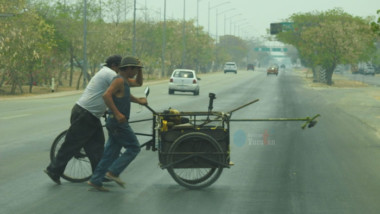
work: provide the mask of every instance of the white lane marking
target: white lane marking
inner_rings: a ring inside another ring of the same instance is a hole
[[[28,116],[31,114],[22,114],[20,115],[16,115],[10,116],[0,117],[0,120],[7,120],[17,118]]]

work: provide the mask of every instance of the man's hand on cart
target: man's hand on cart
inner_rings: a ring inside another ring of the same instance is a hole
[[[124,114],[123,114],[119,112],[115,114],[114,113],[115,119],[116,119],[118,123],[123,123],[127,121],[127,119]]]
[[[148,105],[147,99],[144,97],[139,98],[137,99],[139,104],[142,105]]]

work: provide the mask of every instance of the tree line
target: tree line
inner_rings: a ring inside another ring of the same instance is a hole
[[[304,65],[311,68],[313,72],[314,80],[327,83],[329,85],[333,84],[332,77],[334,71],[338,65],[344,64],[353,66],[359,62],[364,62],[371,61],[375,64],[380,65],[380,61],[378,61],[380,55],[379,48],[379,27],[380,19],[377,20],[377,23],[364,18],[353,16],[340,9],[334,9],[323,12],[314,12],[293,14],[288,20],[293,23],[293,28],[280,33],[276,36],[279,41],[293,45],[297,49],[299,57]],[[324,75],[319,75],[322,71]]]
[[[16,0],[12,1],[0,0],[0,13],[9,15],[0,17],[0,66],[0,89],[5,84],[11,85],[10,93],[23,92],[22,85],[29,85],[29,93],[31,93],[35,83],[50,85],[53,77],[57,82],[58,87],[63,85],[63,79],[68,78],[68,86],[80,89],[95,73],[108,56],[115,54],[119,54],[123,56],[132,55],[132,50],[134,34],[133,30],[134,20],[123,19],[132,9],[132,5],[125,5],[125,1],[117,0],[103,1],[101,5],[98,0],[87,3],[86,18],[87,23],[86,46],[87,63],[88,71],[83,70],[84,55],[83,51],[84,47],[83,13],[84,9],[83,1],[67,4],[60,2],[50,3],[43,0]],[[207,72],[220,69],[226,61],[235,61],[240,64],[255,58],[266,57],[266,55],[252,52],[255,41],[247,41],[233,35],[221,36],[218,43],[200,26],[196,27],[193,20],[166,20],[164,24],[162,20],[153,20],[148,17],[149,13],[146,11],[145,19],[136,19],[136,56],[141,59],[144,65],[147,78],[162,78],[168,76],[174,68],[185,68],[194,69],[200,72]],[[74,81],[75,73],[80,76]],[[163,58],[163,46],[165,46],[165,54]],[[165,41],[163,45],[163,36],[165,32]]]
[[[87,8],[87,49],[86,53],[88,70],[84,70],[84,60],[83,0],[66,5],[61,1],[53,3],[42,0],[0,0],[0,91],[5,84],[10,86],[9,93],[13,94],[17,92],[24,93],[22,86],[28,85],[31,94],[34,85],[50,85],[53,77],[58,87],[66,85],[80,89],[95,73],[108,56],[115,54],[125,56],[133,54],[134,22],[126,18],[132,10],[132,5],[126,5],[124,0],[89,1]],[[246,40],[233,35],[224,35],[215,40],[201,26],[197,27],[194,20],[155,20],[149,17],[149,12],[145,11],[145,18],[136,20],[136,36],[135,55],[144,62],[145,78],[166,78],[175,68],[186,68],[204,72],[219,70],[226,61],[234,61],[243,68],[246,63],[270,61],[270,53],[254,51],[254,47],[263,46],[263,41],[253,38]],[[294,59],[299,57],[304,66],[312,68],[316,80],[332,84],[332,74],[338,64],[354,64],[360,61],[380,61],[379,44],[379,19],[371,23],[370,20],[350,15],[339,9],[334,9],[324,12],[314,12],[293,14],[287,21],[293,22],[293,29],[276,35],[277,40],[289,45],[288,56]],[[323,70],[326,74],[322,80],[319,76],[319,70]]]

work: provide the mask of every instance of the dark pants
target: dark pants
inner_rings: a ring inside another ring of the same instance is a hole
[[[104,149],[104,143],[105,139],[102,126],[100,119],[99,119],[83,108],[76,104],[73,108],[71,114],[70,120],[71,124],[66,135],[65,140],[58,152],[55,160],[51,162],[47,169],[51,172],[57,175],[62,175],[69,160],[83,148],[85,151],[91,163],[92,171],[94,171],[96,167],[102,156]]]

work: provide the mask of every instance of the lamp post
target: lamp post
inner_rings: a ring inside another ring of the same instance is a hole
[[[240,13],[238,14],[236,14],[231,16],[227,18],[225,18],[224,22],[224,26],[226,26],[226,19],[229,19],[230,20],[230,24],[231,23],[231,19],[237,16],[243,15]],[[232,34],[231,31],[231,24],[230,26],[230,36]]]
[[[186,31],[185,26],[186,28],[185,14],[186,4],[186,0],[183,0],[183,45],[182,60],[181,67],[183,68],[185,62],[186,54]]]
[[[132,55],[135,56],[136,54],[136,0],[134,0],[133,18],[133,38],[132,51]]]
[[[216,35],[215,40],[217,44],[218,38],[218,15],[220,14],[224,14],[229,12],[235,10],[233,7],[232,9],[230,9],[220,12],[219,13],[217,8],[216,11]],[[224,30],[225,32],[225,29]]]
[[[239,19],[241,20],[236,20],[238,21],[234,22],[234,35],[237,36],[236,33],[236,29],[238,24],[244,21],[245,23],[246,19]]]
[[[226,2],[223,2],[214,6],[210,7],[210,1],[208,4],[208,33],[210,36],[210,10],[213,9],[214,9],[225,4],[231,3],[228,1],[224,1]]]
[[[199,2],[202,0],[197,0],[197,37],[199,34]]]
[[[163,27],[162,44],[163,42],[162,47],[162,64],[161,77],[164,77],[165,75],[165,56],[166,40],[166,0],[164,0],[164,16]]]
[[[199,38],[199,2],[202,0],[197,0],[197,41]],[[196,71],[198,74],[199,70],[199,54],[197,54],[196,59]]]
[[[241,33],[242,33],[242,28],[244,28],[250,26],[251,26],[251,24],[247,22],[246,23],[242,23],[242,25],[239,25],[238,30],[238,35],[239,37],[243,37]],[[244,31],[245,33],[247,32],[245,31]]]
[[[235,28],[236,22],[238,22],[246,19],[241,19],[233,22],[231,18],[230,21],[230,33],[231,35],[235,35],[235,32],[232,32],[236,30],[235,29],[233,31],[233,28]],[[234,23],[234,27],[233,26]]]
[[[237,29],[237,33],[238,37],[241,37],[241,29],[246,26],[250,25],[250,22],[249,24],[246,20],[245,22],[241,22],[243,23],[238,24]]]
[[[83,20],[84,20],[83,25],[83,32],[84,30],[83,37],[83,72],[82,70],[83,76],[83,85],[84,89],[86,87],[87,71],[87,48],[86,44],[87,36],[87,0],[84,0],[84,4],[83,15],[84,13]]]

